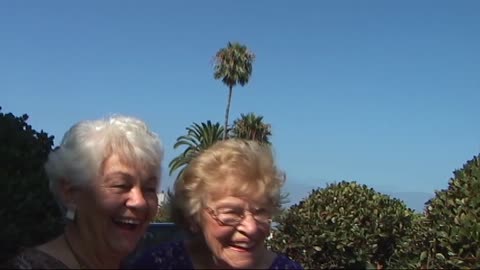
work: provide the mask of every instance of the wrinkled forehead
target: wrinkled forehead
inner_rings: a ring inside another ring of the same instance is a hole
[[[240,179],[230,179],[232,180],[227,180],[223,183],[208,187],[205,195],[204,202],[212,204],[226,203],[239,204],[247,204],[258,207],[271,207],[271,201],[266,192],[264,187],[261,186],[258,182],[252,181],[247,181]]]

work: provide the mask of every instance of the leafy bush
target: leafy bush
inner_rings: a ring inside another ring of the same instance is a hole
[[[427,220],[423,214],[415,213],[412,217],[412,222],[411,229],[407,231],[407,234],[404,241],[403,241],[397,246],[389,264],[389,268],[394,269],[425,269],[427,264],[426,252],[422,252],[429,246],[430,240],[433,239],[429,229]]]
[[[43,165],[53,144],[53,137],[42,131],[38,132],[26,123],[28,117],[25,113],[22,117],[17,117],[10,113],[6,114],[0,112],[0,165],[1,192],[0,201],[2,208],[0,208],[0,219],[2,223],[2,229],[0,233],[0,261],[4,260],[15,253],[19,247],[36,245],[49,239],[61,231],[61,214],[48,188],[48,181],[43,169]]]
[[[480,160],[480,156],[476,156],[466,163],[462,169],[454,171],[454,177],[450,179],[448,189],[435,192],[436,196],[427,203],[426,215],[427,225],[429,229],[428,239],[430,240],[428,246],[422,253],[422,258],[427,268],[431,269],[448,268],[446,269],[476,268],[480,268]]]
[[[330,184],[326,188],[313,190],[308,198],[293,206],[283,215],[279,219],[279,225],[273,232],[273,237],[268,243],[274,250],[284,253],[301,263],[304,267],[316,269],[333,268],[344,268],[363,269],[368,267],[381,268],[387,267],[396,249],[401,247],[405,241],[412,224],[413,211],[407,208],[403,202],[379,193],[364,185],[360,185],[354,182],[343,182],[336,184]]]

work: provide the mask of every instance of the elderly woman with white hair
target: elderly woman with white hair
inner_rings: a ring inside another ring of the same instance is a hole
[[[64,233],[49,242],[36,247],[24,249],[8,263],[12,268],[23,269],[98,269],[103,268],[112,269],[119,268],[122,262],[135,248],[156,213],[158,205],[157,192],[160,183],[161,165],[164,150],[161,142],[157,135],[150,130],[144,122],[136,118],[123,116],[114,116],[109,118],[91,121],[81,121],[70,128],[65,134],[59,147],[50,153],[45,167],[50,183],[50,188],[65,214],[66,222]]]

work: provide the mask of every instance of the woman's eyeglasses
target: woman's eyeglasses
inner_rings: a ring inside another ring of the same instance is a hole
[[[239,225],[243,221],[247,214],[250,214],[258,223],[265,224],[270,224],[272,220],[270,212],[265,209],[256,209],[252,211],[241,209],[221,208],[215,210],[209,207],[206,207],[207,212],[210,214],[213,219],[217,221],[220,225],[225,226],[232,226],[234,227]]]

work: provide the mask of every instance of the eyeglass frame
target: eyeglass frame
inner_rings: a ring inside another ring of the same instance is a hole
[[[253,213],[249,210],[243,209],[243,212],[239,217],[238,221],[234,224],[228,224],[222,221],[218,218],[218,215],[216,210],[208,206],[204,208],[207,212],[219,225],[224,226],[238,227],[245,219],[247,215],[246,213],[249,213],[255,221],[255,222],[263,224],[271,224],[272,220],[272,218],[268,218],[265,222],[262,221],[257,219],[254,213]]]

